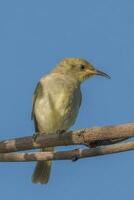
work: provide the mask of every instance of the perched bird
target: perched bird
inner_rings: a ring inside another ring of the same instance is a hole
[[[107,74],[94,68],[90,63],[85,60],[78,58],[65,58],[47,75],[41,78],[35,90],[33,98],[32,114],[32,118],[34,121],[35,127],[35,131],[41,134],[41,133],[45,132],[46,134],[50,134],[64,131],[68,130],[74,123],[76,119],[81,103],[82,98],[81,93],[80,86],[83,81],[90,77],[94,75],[98,75],[110,78]],[[32,176],[32,182],[37,183],[46,184],[49,179],[51,167],[51,161],[39,161],[36,165],[34,172]],[[41,151],[53,151],[53,148],[45,148]]]

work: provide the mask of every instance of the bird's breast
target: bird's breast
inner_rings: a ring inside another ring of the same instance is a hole
[[[45,91],[41,98],[37,101],[36,100],[35,109],[35,113],[37,121],[41,131],[49,132],[53,132],[52,133],[58,130],[66,130],[72,126],[75,121],[76,118],[78,113],[81,99],[81,93],[79,88],[70,89],[70,87],[58,87],[58,90],[53,88],[54,89],[49,90],[45,90]]]

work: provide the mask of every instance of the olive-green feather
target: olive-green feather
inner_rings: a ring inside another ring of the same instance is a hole
[[[33,120],[35,116],[34,113],[34,108],[37,97],[42,95],[42,87],[40,82],[39,81],[35,89],[32,100],[32,108],[31,119]]]
[[[41,161],[37,162],[37,163],[32,176],[32,182],[34,183],[47,184],[49,180],[51,168],[51,161]],[[49,147],[51,148],[45,148],[41,150],[43,151],[53,151],[53,148]]]
[[[51,161],[40,161],[36,164],[32,177],[32,182],[35,183],[47,184],[50,176],[51,165]],[[42,87],[40,82],[39,82],[36,87],[33,97],[32,106],[32,110],[31,119],[35,120],[34,121],[35,131],[39,133],[39,130],[38,125],[34,111],[34,109],[35,103],[37,98],[42,95]],[[44,148],[40,150],[42,151],[53,151],[53,148],[49,147],[51,148]]]

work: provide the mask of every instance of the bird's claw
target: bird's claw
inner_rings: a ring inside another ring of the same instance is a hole
[[[35,133],[34,132],[33,137],[34,142],[36,142],[37,138],[39,135],[39,133]]]
[[[60,136],[67,131],[64,130],[57,130],[56,132],[59,136],[60,138]]]

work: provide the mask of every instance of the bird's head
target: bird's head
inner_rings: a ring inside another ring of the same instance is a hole
[[[107,78],[110,78],[110,76],[103,72],[94,68],[90,63],[83,59],[77,58],[66,58],[62,60],[56,67],[53,71],[56,72],[61,73],[72,76],[73,77],[77,80],[77,81],[82,82],[86,79],[95,75],[103,76]]]

